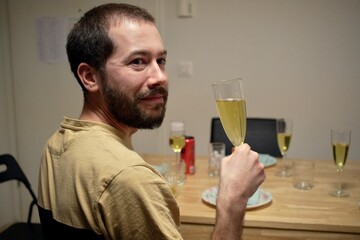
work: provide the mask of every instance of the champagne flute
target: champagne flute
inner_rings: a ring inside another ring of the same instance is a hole
[[[181,121],[172,121],[170,125],[170,131],[169,144],[175,153],[176,156],[175,161],[176,159],[175,165],[177,169],[177,183],[180,185],[184,184],[185,180],[185,165],[181,158],[180,154],[182,149],[185,145],[185,130],[184,123]]]
[[[246,131],[246,104],[242,90],[242,80],[239,78],[235,78],[237,79],[225,80],[212,84],[214,95],[216,102],[217,109],[222,125],[227,136],[235,148],[244,142]]]
[[[282,163],[280,166],[280,168],[276,174],[278,176],[287,177],[292,175],[292,173],[290,165],[288,165],[286,160],[287,158],[286,154],[287,154],[288,149],[289,149],[292,136],[292,119],[288,118],[284,118],[286,119],[277,119],[277,140],[280,152],[281,152],[282,158]]]
[[[348,193],[342,189],[342,185],[340,179],[341,172],[342,172],[345,165],[349,148],[351,137],[351,131],[347,129],[332,129],[331,132],[331,140],[333,155],[334,162],[336,166],[339,180],[338,181],[338,186],[336,190],[330,192],[330,195],[337,197],[345,197],[349,196],[349,193]]]
[[[218,113],[223,127],[226,134],[232,144],[235,148],[239,146],[244,143],[246,132],[246,102],[244,98],[242,84],[242,80],[239,78],[235,78],[237,79],[225,80],[212,84]],[[259,196],[259,187],[258,190],[248,199],[248,203],[258,202]]]

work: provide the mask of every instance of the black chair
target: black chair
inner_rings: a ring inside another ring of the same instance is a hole
[[[278,146],[277,141],[276,119],[268,118],[247,118],[247,128],[246,133],[245,142],[249,144],[254,151],[264,154],[268,154],[274,157],[282,157]],[[221,142],[225,143],[226,147],[226,153],[227,155],[231,154],[233,146],[227,137],[225,132],[221,124],[220,119],[215,117],[211,121],[211,133],[210,142]]]
[[[282,157],[277,141],[277,120],[270,118],[247,118],[247,130],[245,140],[245,142],[249,144],[251,148],[259,153],[268,154],[274,157]]]
[[[0,183],[7,181],[13,180],[17,180],[24,184],[28,190],[32,198],[29,209],[28,215],[27,222],[22,222],[16,223],[12,225],[4,231],[0,233],[0,239],[3,240],[32,240],[43,239],[41,225],[36,223],[31,223],[33,208],[36,204],[37,207],[37,199],[31,187],[30,183],[19,165],[13,156],[9,154],[4,154],[0,156],[0,166],[4,164],[6,168],[5,171],[0,171]]]
[[[226,155],[230,155],[232,152],[233,145],[232,144],[228,138],[225,132],[221,123],[220,118],[213,117],[211,121],[211,127],[210,142],[221,142],[225,144],[225,153]]]
[[[59,222],[54,219],[51,211],[43,208],[39,206],[39,212],[41,224],[42,226],[44,239],[59,240],[76,240],[80,239],[93,240],[101,240],[105,239],[103,235],[98,235],[93,231],[89,229],[80,229],[65,225]]]

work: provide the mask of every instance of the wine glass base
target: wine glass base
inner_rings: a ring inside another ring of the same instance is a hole
[[[276,172],[276,176],[285,177],[289,177],[293,175],[292,167],[290,166],[284,166],[286,167],[282,167]]]
[[[348,195],[350,194],[344,191],[334,190],[336,191],[331,191],[329,194],[332,196],[342,198],[350,196]]]
[[[301,182],[294,183],[293,186],[298,189],[303,190],[309,190],[313,188],[313,184],[305,181],[299,181]]]
[[[280,171],[276,173],[276,176],[283,177],[288,177],[292,176],[292,173],[284,171]]]
[[[177,182],[178,187],[179,186],[183,186],[185,183],[185,179],[178,179]]]

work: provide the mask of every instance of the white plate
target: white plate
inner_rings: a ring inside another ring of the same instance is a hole
[[[264,154],[259,154],[259,161],[264,164],[264,167],[269,167],[275,165],[277,163],[277,159],[271,156],[272,155]]]
[[[259,188],[260,194],[258,202],[254,204],[249,204],[248,202],[246,209],[251,209],[259,207],[267,204],[271,202],[272,200],[272,195],[268,192],[263,189]],[[202,193],[202,200],[207,203],[212,204],[210,205],[216,206],[216,202],[218,191],[218,187],[213,187],[206,190]]]
[[[153,169],[154,168],[163,175],[166,173],[167,169],[167,165],[163,164],[159,165],[152,165]]]

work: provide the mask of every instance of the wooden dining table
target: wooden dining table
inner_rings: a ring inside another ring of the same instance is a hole
[[[344,189],[350,193],[349,197],[341,198],[333,197],[328,193],[337,188],[338,178],[335,166],[332,160],[318,160],[291,159],[287,161],[315,161],[314,187],[309,190],[300,190],[293,187],[292,178],[276,176],[277,164],[265,168],[266,179],[259,188],[271,194],[271,201],[266,204],[246,211],[244,226],[243,240],[268,240],[303,239],[312,240],[339,239],[343,240],[354,239],[360,239],[360,160],[348,160],[341,175],[341,180]],[[208,162],[207,157],[200,157],[195,158],[196,172],[192,175],[187,175],[185,184],[179,187],[176,199],[180,208],[181,230],[184,239],[210,239],[215,223],[216,207],[202,200],[202,193],[207,190],[218,185],[219,178],[207,176]],[[174,161],[174,157],[154,154],[142,154],[143,158],[148,162],[154,165]]]

